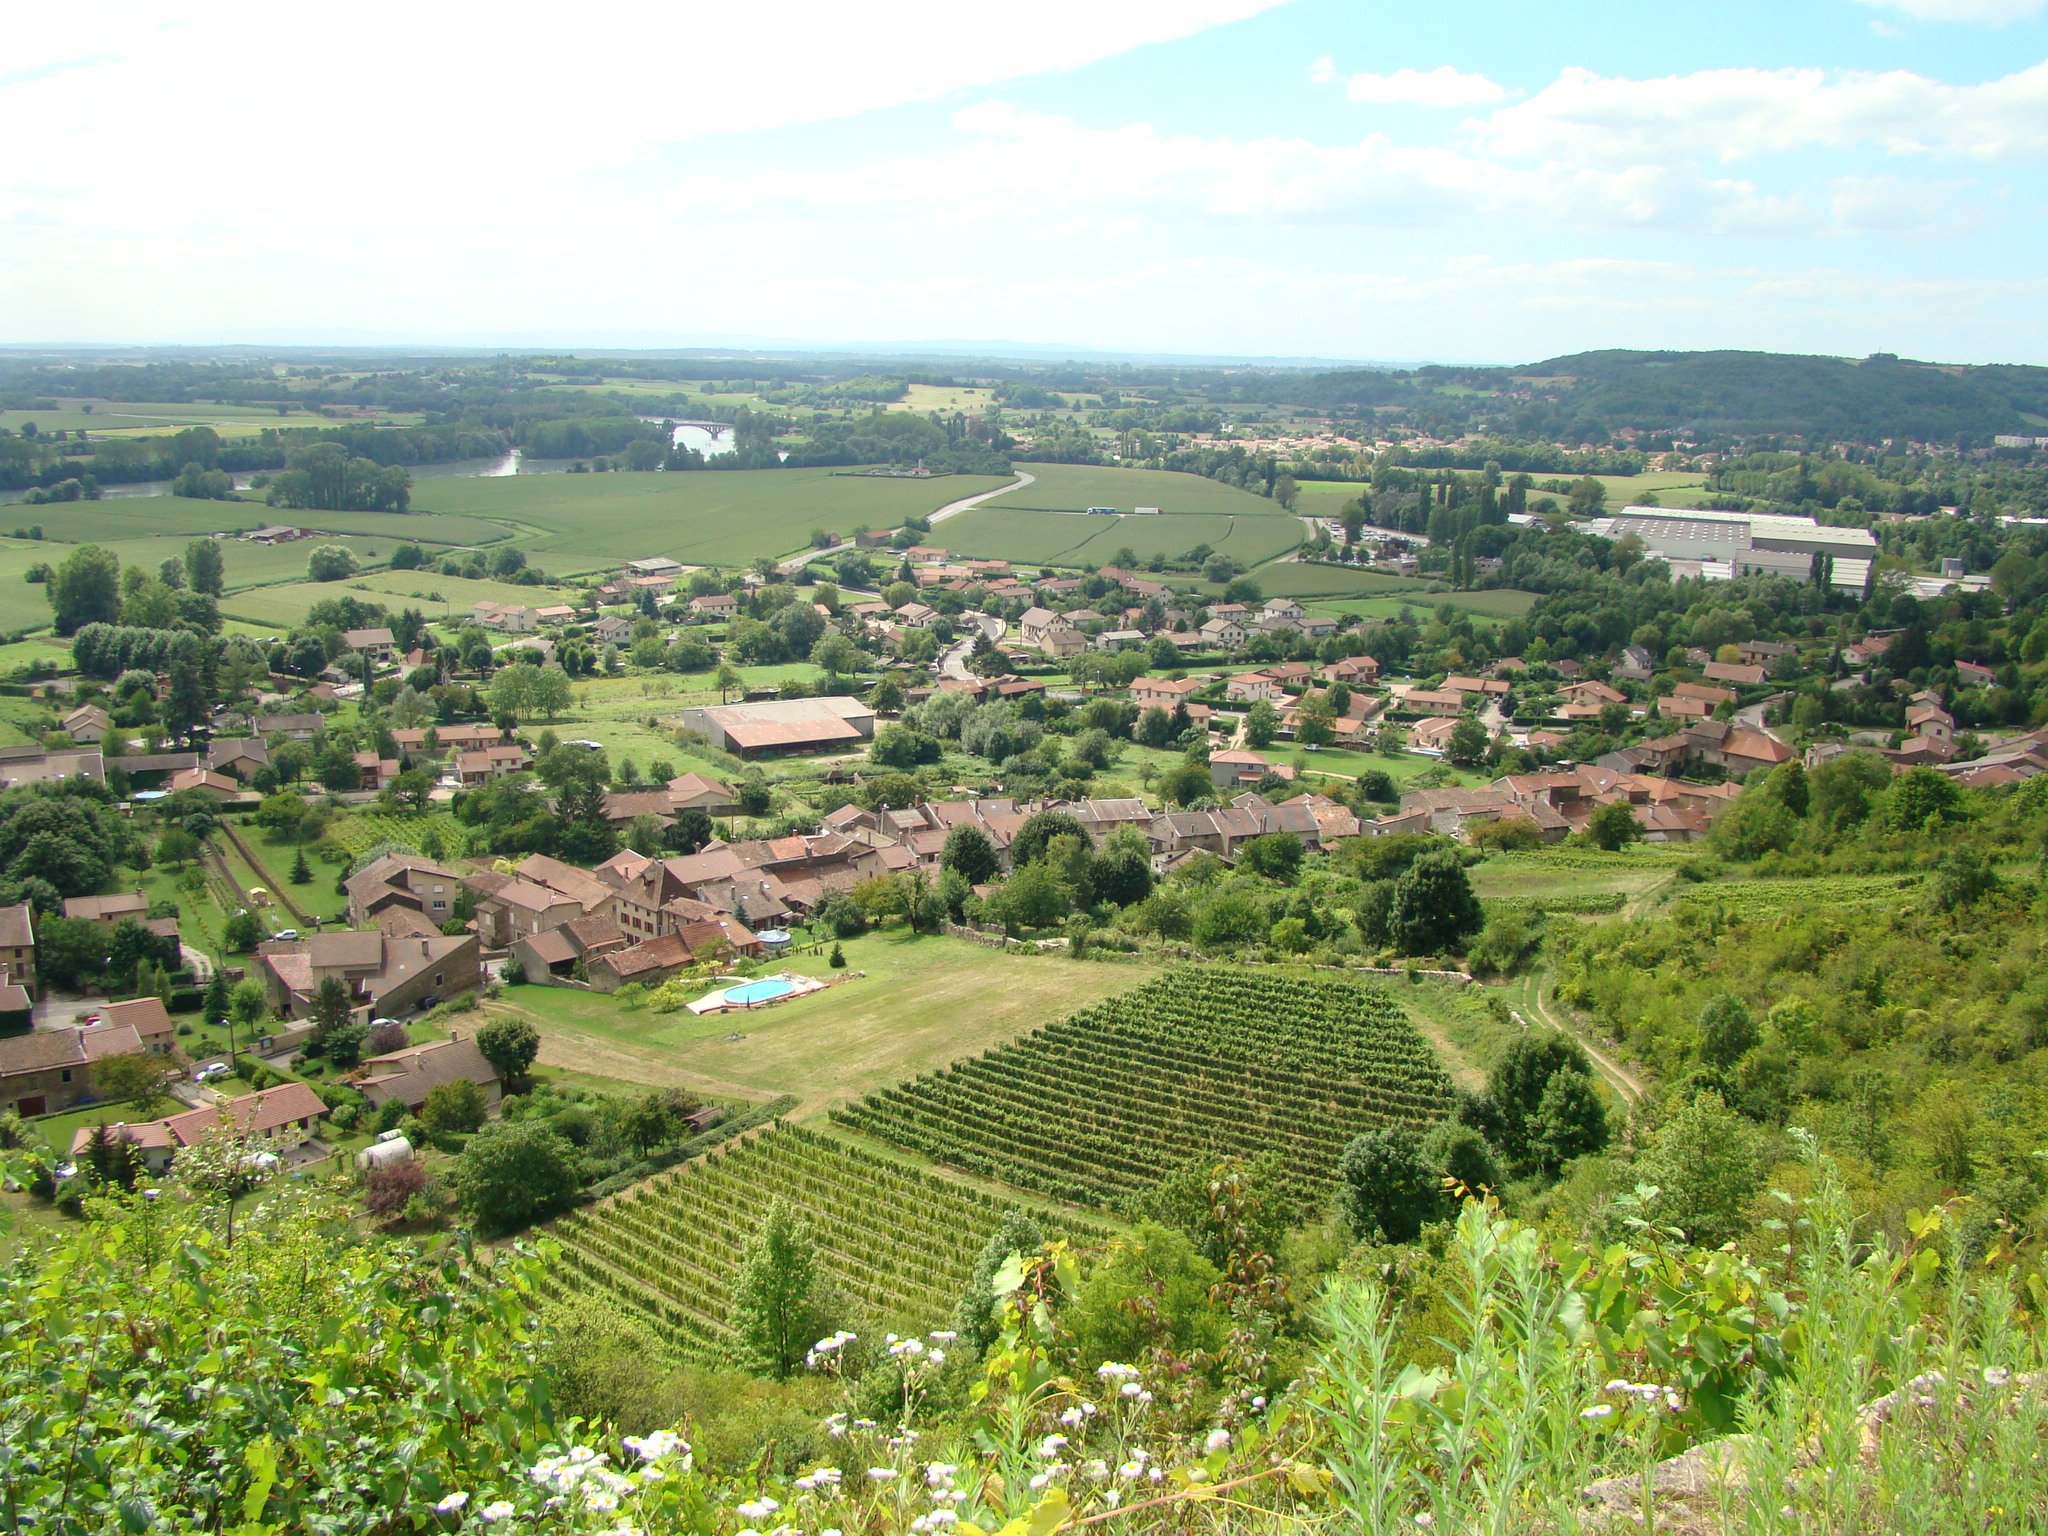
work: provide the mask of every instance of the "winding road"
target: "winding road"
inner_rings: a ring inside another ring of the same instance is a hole
[[[1023,488],[1035,482],[1035,476],[1020,470],[1014,472],[1017,478],[1009,484],[956,500],[934,511],[927,520],[934,526],[991,499]],[[779,562],[777,569],[783,575],[793,575],[807,565],[818,560],[834,557],[857,547],[852,542],[839,542],[823,548],[811,549]]]

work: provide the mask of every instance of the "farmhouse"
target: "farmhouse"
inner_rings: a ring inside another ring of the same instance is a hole
[[[396,644],[393,632],[387,626],[345,630],[342,637],[352,653],[368,658],[373,664],[384,665],[392,659]]]
[[[422,914],[437,928],[453,916],[455,895],[461,878],[441,864],[412,853],[392,853],[374,861],[346,879],[350,922],[362,928],[373,924],[381,912],[396,907]]]
[[[307,1140],[328,1108],[311,1087],[302,1082],[288,1082],[242,1097],[193,1109],[154,1121],[112,1125],[107,1134],[133,1144],[149,1172],[160,1174],[168,1169],[176,1152],[193,1147],[224,1126],[235,1134],[288,1151]],[[82,1127],[75,1133],[70,1152],[75,1160],[84,1156],[92,1144],[96,1127]]]
[[[496,1103],[502,1095],[499,1077],[474,1040],[457,1034],[446,1041],[433,1042],[366,1059],[353,1084],[375,1108],[396,1101],[416,1112],[434,1087],[458,1081],[472,1082],[482,1090],[487,1103]]]
[[[122,892],[109,895],[98,895],[64,898],[63,915],[68,919],[92,922],[111,927],[126,919],[141,920],[147,915],[148,901],[140,892]]]
[[[481,626],[507,632],[527,632],[536,628],[539,622],[537,614],[533,608],[522,605],[510,605],[487,600],[478,602],[472,606],[472,617]]]
[[[1206,680],[1197,678],[1173,679],[1159,679],[1147,677],[1134,680],[1130,690],[1132,702],[1141,710],[1152,707],[1162,708],[1170,713],[1177,707],[1182,705],[1205,685]]]
[[[169,1054],[175,1043],[175,1028],[162,999],[152,996],[132,1000],[105,1004],[100,1009],[101,1027],[133,1027],[144,1049],[157,1054]]]
[[[342,981],[355,1011],[362,1016],[396,1016],[440,999],[475,990],[480,980],[478,939],[473,935],[396,938],[380,932],[341,931],[322,932],[296,941],[261,944],[252,972],[265,986],[273,1005],[300,1019],[307,1016],[320,984],[331,976]]]
[[[79,743],[96,744],[102,741],[113,723],[106,711],[94,705],[84,705],[71,711],[62,718],[62,727],[71,740]]]
[[[15,1109],[24,1119],[72,1107],[90,1094],[89,1068],[94,1062],[116,1056],[140,1054],[143,1046],[133,1027],[104,1025],[41,1030],[0,1037],[0,1110]]]
[[[12,906],[0,907],[0,973],[10,983],[32,991],[36,984],[36,943],[33,930],[33,908],[24,902]]]

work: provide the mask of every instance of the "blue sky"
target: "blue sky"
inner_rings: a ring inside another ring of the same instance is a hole
[[[1742,347],[2048,363],[2048,0],[1725,0],[1710,7],[1485,2],[1428,7],[1363,0],[1047,0],[1023,9],[898,0],[863,9],[798,0],[746,14],[682,4],[585,6],[573,28],[484,34],[435,8],[368,0],[345,28],[234,2],[188,16],[156,4],[112,4],[27,22],[1,62],[0,333],[8,340],[421,340],[608,345],[1014,343],[1116,352],[1516,361],[1599,346]]]

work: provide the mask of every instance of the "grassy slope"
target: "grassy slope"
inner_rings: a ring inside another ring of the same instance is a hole
[[[1119,550],[1128,547],[1141,562],[1155,555],[1178,558],[1203,543],[1249,567],[1294,548],[1303,534],[1299,524],[1288,519],[1238,513],[1167,514],[1155,517],[1098,517],[1013,507],[1008,496],[942,525],[933,538],[955,554],[1038,563],[1099,566],[1113,563]],[[1035,485],[1019,495],[1031,496]]]
[[[1104,995],[1137,986],[1157,973],[1154,967],[1011,955],[958,940],[891,933],[846,942],[847,968],[867,973],[824,993],[744,1014],[697,1016],[624,1010],[611,997],[559,988],[517,987],[492,1006],[525,1014],[543,1032],[542,1064],[634,1083],[688,1085],[710,1096],[796,1094],[812,1112],[974,1053],[1066,1015]],[[806,955],[788,961],[790,971],[831,976],[825,955]]]
[[[1018,467],[1034,476],[1035,483],[1003,499],[1004,505],[1024,509],[1080,511],[1094,505],[1113,506],[1125,511],[1139,505],[1158,506],[1164,514],[1229,514],[1287,519],[1290,514],[1270,499],[1197,475],[1166,471],[1051,464],[1020,463]]]

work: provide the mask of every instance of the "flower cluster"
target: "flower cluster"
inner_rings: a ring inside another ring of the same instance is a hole
[[[807,1367],[815,1371],[837,1363],[841,1360],[847,1346],[857,1341],[857,1334],[840,1329],[830,1336],[819,1340],[811,1348],[806,1357]]]

